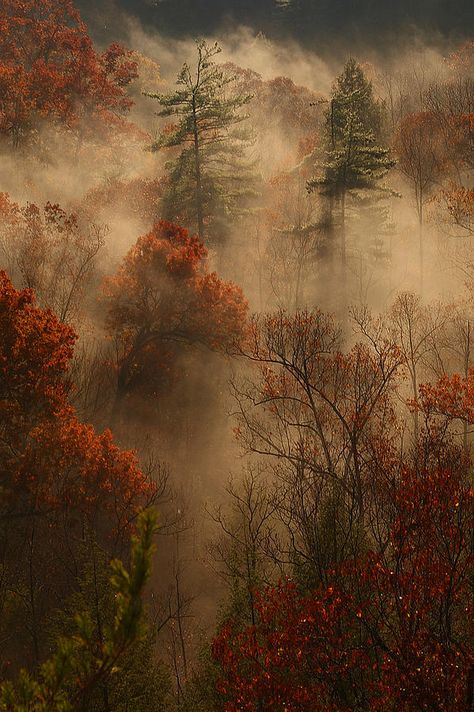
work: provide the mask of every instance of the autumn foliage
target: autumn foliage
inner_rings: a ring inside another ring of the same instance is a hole
[[[37,308],[32,290],[16,291],[3,271],[0,276],[0,432],[1,512],[3,568],[7,607],[13,617],[11,621],[6,617],[4,624],[15,630],[15,621],[25,617],[27,622],[22,631],[28,653],[38,660],[41,622],[58,596],[70,590],[86,532],[110,551],[118,551],[126,545],[131,525],[144,504],[153,500],[155,487],[140,470],[134,453],[121,451],[113,442],[110,431],[98,436],[93,428],[79,421],[67,399],[70,386],[67,375],[76,336],[70,327],[60,322],[50,310]],[[26,586],[28,598],[22,597]],[[16,642],[21,646],[22,636]]]
[[[349,58],[327,97],[286,77],[265,78],[253,70],[218,62],[220,45],[198,40],[195,65],[184,63],[173,90],[166,95],[156,60],[117,44],[96,48],[74,0],[0,0],[0,152],[4,159],[0,195],[0,710],[175,710],[243,712],[474,712],[474,662],[472,636],[474,381],[472,315],[474,196],[473,42],[452,53],[436,79],[434,55],[425,69],[380,73]],[[159,501],[162,521],[159,576],[150,582],[148,614],[140,600],[149,570],[155,514],[141,512]],[[200,657],[197,629],[211,622],[218,573],[227,587],[213,639]],[[258,38],[249,44],[245,31],[235,45],[273,64],[298,65]],[[418,218],[419,293],[414,293],[412,225],[405,207],[412,201]],[[267,2],[289,18],[310,0]],[[261,310],[250,317],[245,295],[231,275],[255,296]],[[453,303],[423,302],[427,293],[441,294],[452,287]],[[205,596],[197,625],[195,619],[196,580]],[[222,473],[230,467],[233,475],[222,503]],[[311,56],[300,68],[301,75],[323,64]],[[99,15],[105,18],[121,3],[109,0]],[[103,576],[107,563],[117,555],[113,577]],[[461,300],[459,286],[465,281],[470,294]],[[120,449],[118,442],[132,443],[138,452]],[[93,32],[114,32],[115,22]],[[452,282],[451,267],[463,276]]]
[[[118,394],[123,397],[134,392],[153,397],[172,373],[178,346],[198,344],[222,351],[236,344],[242,334],[247,308],[242,292],[238,287],[219,278],[216,273],[209,273],[206,264],[207,251],[201,241],[186,230],[162,220],[146,235],[140,238],[124,259],[115,277],[108,279],[105,285],[109,329],[118,341],[121,349],[118,365]]]
[[[282,525],[288,527],[290,554],[289,577],[276,585],[249,584],[248,596],[252,603],[251,615],[240,609],[224,622],[212,645],[218,672],[217,690],[226,711],[348,712],[352,710],[426,710],[448,712],[471,708],[473,697],[471,618],[472,535],[474,516],[470,458],[456,441],[455,420],[473,421],[473,377],[446,376],[434,384],[420,386],[418,400],[410,406],[418,410],[422,424],[409,447],[401,449],[398,440],[403,427],[392,396],[402,393],[400,379],[404,361],[402,350],[378,324],[361,315],[358,322],[368,341],[343,352],[339,333],[330,317],[317,312],[279,313],[253,318],[245,352],[256,371],[235,388],[239,411],[238,436],[247,451],[264,455],[275,479],[266,485],[279,515],[260,540],[270,562],[275,555],[265,536],[277,541]],[[249,528],[258,509],[251,509]]]
[[[81,123],[81,131],[91,131],[110,122],[116,123],[115,117],[129,110],[131,102],[124,89],[136,76],[136,65],[129,51],[114,43],[101,54],[96,51],[77,10],[71,0],[5,0],[0,7],[0,93],[2,97],[0,104],[0,134],[11,137],[13,144],[17,145],[33,137],[34,132],[40,129],[44,120],[58,123],[77,134]]]
[[[64,379],[68,364],[72,356],[73,347],[76,337],[71,328],[59,322],[52,312],[39,309],[35,306],[33,293],[29,290],[17,291],[11,283],[5,273],[1,274],[0,322],[2,335],[1,347],[1,394],[2,412],[4,423],[3,428],[11,428],[12,434],[20,437],[25,430],[47,418],[54,418],[66,405],[66,383]]]
[[[2,447],[2,468],[5,474],[4,482],[11,494],[19,488],[30,501],[28,505],[81,508],[90,513],[99,502],[112,513],[111,529],[131,521],[141,501],[153,494],[153,486],[147,483],[132,454],[121,452],[113,443],[109,431],[98,437],[92,427],[79,422],[67,400],[67,370],[76,336],[71,328],[59,322],[52,312],[35,307],[33,292],[29,290],[16,291],[3,272],[1,278],[0,322],[3,342],[0,347]],[[12,506],[18,504],[19,498],[7,496]]]
[[[472,557],[470,543],[473,521],[473,498],[467,483],[465,471],[461,468],[418,473],[406,468],[394,499],[395,515],[386,547],[380,554],[372,551],[358,561],[348,561],[341,567],[339,584],[303,594],[291,580],[260,593],[257,599],[258,618],[255,625],[242,629],[237,622],[226,622],[213,644],[213,654],[221,669],[221,678],[218,684],[227,712],[269,710],[340,712],[358,709],[411,711],[415,709],[453,711],[470,708],[473,693],[471,668],[474,662],[466,623],[473,615],[469,585]]]

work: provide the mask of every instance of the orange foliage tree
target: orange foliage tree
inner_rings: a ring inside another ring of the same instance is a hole
[[[443,433],[448,432],[457,435],[459,423],[463,425],[463,441],[464,449],[468,451],[469,435],[469,429],[474,423],[474,366],[466,370],[464,377],[457,373],[450,375],[443,375],[437,382],[421,384],[419,390],[420,394],[419,401],[413,405],[424,415],[427,428],[434,432]]]
[[[153,495],[154,488],[139,471],[134,454],[121,452],[113,443],[110,431],[98,436],[91,427],[79,422],[67,400],[69,385],[66,379],[76,337],[71,328],[59,322],[51,311],[37,308],[32,290],[16,291],[3,271],[0,283],[0,320],[2,335],[0,350],[1,386],[0,409],[2,437],[2,460],[7,488],[14,492],[18,487],[27,494],[28,505],[46,503],[63,506],[83,507],[86,512],[94,503],[109,508],[114,520],[113,527],[132,521],[143,498]],[[8,497],[8,501],[16,508],[22,497]],[[106,502],[111,491],[115,497]]]
[[[113,44],[102,53],[97,53],[77,10],[71,0],[3,0],[0,10],[0,134],[11,138],[16,147],[40,129],[44,120],[57,121],[77,134],[77,148],[79,148],[85,132],[95,132],[99,129],[116,122],[116,117],[128,111],[132,103],[124,90],[136,75],[136,64],[130,52],[119,45]]]
[[[192,236],[184,229],[162,220],[155,225],[151,232],[140,238],[125,257],[116,275],[106,281],[105,292],[108,309],[108,325],[119,346],[117,366],[117,404],[133,393],[154,397],[172,372],[179,344],[200,343],[212,349],[224,351],[236,343],[242,334],[248,306],[239,287],[219,279],[216,273],[208,272],[206,261],[207,250],[197,236]]]
[[[42,627],[45,617],[57,600],[68,592],[75,581],[84,547],[91,539],[112,553],[121,551],[128,541],[130,527],[142,507],[154,500],[155,487],[140,470],[134,453],[121,451],[113,442],[111,433],[96,434],[93,428],[79,421],[67,399],[70,386],[66,377],[76,336],[70,327],[60,322],[51,311],[37,308],[32,290],[16,291],[3,271],[0,275],[0,424],[0,469],[2,485],[0,495],[0,523],[2,534],[2,622],[6,626],[4,654],[8,657],[10,642],[17,650],[24,644],[27,659],[36,663],[41,657]]]

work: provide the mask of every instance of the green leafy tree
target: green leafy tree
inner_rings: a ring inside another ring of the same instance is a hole
[[[123,661],[131,649],[144,636],[142,594],[150,574],[156,518],[154,513],[148,511],[141,514],[138,521],[138,535],[132,539],[131,565],[129,572],[120,560],[114,560],[111,564],[110,586],[113,593],[114,607],[110,623],[104,625],[103,630],[98,634],[96,622],[90,611],[79,613],[75,616],[75,634],[60,638],[57,644],[57,650],[40,668],[36,678],[25,671],[21,672],[16,684],[5,682],[0,687],[0,710],[7,712],[67,712],[89,709],[88,702],[95,692],[103,688],[114,678],[120,675]]]
[[[115,712],[168,712],[171,690],[171,684],[168,669],[157,657],[155,651],[155,640],[148,622],[147,611],[144,611],[141,636],[130,645],[121,658],[120,674],[111,676],[93,689],[86,702],[88,712],[107,712],[111,709]],[[94,533],[90,532],[90,541],[84,548],[83,562],[80,566],[82,572],[78,589],[69,599],[67,604],[59,613],[51,628],[53,641],[75,634],[75,612],[80,611],[87,612],[94,624],[96,637],[101,643],[104,639],[104,631],[112,625],[115,613],[114,598],[115,590],[111,588],[108,572],[108,553],[96,543]]]
[[[374,96],[371,82],[366,78],[362,69],[352,58],[346,62],[342,73],[336,80],[326,116],[325,133],[325,155],[318,168],[320,173],[308,182],[308,190],[318,189],[329,199],[331,215],[338,214],[339,234],[343,275],[345,281],[346,263],[346,206],[348,197],[358,199],[370,193],[382,193],[388,190],[381,185],[381,181],[396,162],[391,158],[389,149],[382,146],[383,108]]]
[[[211,46],[204,42],[197,42],[197,61],[194,67],[184,64],[177,78],[177,89],[169,94],[146,94],[159,101],[162,107],[158,115],[164,117],[174,117],[174,122],[166,125],[151,150],[166,148],[176,149],[175,156],[167,165],[169,172],[169,184],[163,202],[164,217],[196,230],[201,240],[205,237],[211,240],[224,231],[230,219],[244,212],[254,192],[255,180],[252,164],[247,160],[247,150],[251,142],[250,132],[242,125],[247,117],[241,110],[252,98],[235,90],[235,77],[227,73],[213,61],[222,49],[216,44]]]

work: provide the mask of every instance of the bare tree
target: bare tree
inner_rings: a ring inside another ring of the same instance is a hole
[[[26,287],[34,289],[40,304],[50,308],[65,322],[76,322],[83,310],[83,301],[96,276],[97,256],[104,244],[108,228],[104,225],[81,221],[75,213],[68,214],[57,205],[48,203],[41,209],[31,203],[21,207],[8,201],[0,206],[0,251],[3,263],[17,287]]]
[[[281,500],[266,480],[264,471],[260,468],[249,466],[241,482],[237,484],[232,479],[225,490],[228,501],[225,506],[221,505],[208,512],[211,518],[220,527],[220,535],[213,540],[209,546],[210,554],[217,572],[225,581],[231,593],[230,606],[241,620],[247,617],[252,625],[256,624],[255,591],[264,584],[269,584],[273,579],[274,572],[282,571],[278,561],[278,553],[282,547],[279,542],[277,513]]]
[[[287,315],[283,312],[255,318],[251,330],[251,340],[245,354],[253,365],[246,376],[233,384],[237,405],[238,431],[242,445],[249,452],[266,458],[283,491],[278,510],[290,538],[290,547],[301,565],[311,573],[304,577],[324,580],[331,566],[360,550],[366,537],[365,526],[372,527],[373,536],[382,536],[381,528],[372,517],[372,509],[377,506],[377,479],[388,475],[378,469],[393,445],[391,390],[402,359],[398,348],[387,339],[369,345],[358,344],[343,354],[340,334],[330,317],[316,311]]]
[[[423,234],[425,206],[433,193],[445,171],[445,156],[438,125],[434,117],[426,112],[406,116],[400,124],[395,139],[395,148],[398,160],[398,169],[406,178],[412,191],[418,222],[420,290],[423,293],[424,273],[424,247]]]

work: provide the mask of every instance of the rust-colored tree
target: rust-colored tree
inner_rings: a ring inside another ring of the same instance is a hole
[[[0,135],[10,138],[15,147],[32,140],[46,121],[58,122],[76,135],[76,151],[80,150],[81,144],[87,132],[91,135],[98,130],[117,123],[116,118],[130,109],[131,102],[125,91],[126,87],[136,76],[136,64],[130,52],[119,45],[113,44],[102,53],[97,53],[77,10],[71,0],[3,0],[0,11]]]
[[[98,436],[92,427],[79,422],[67,399],[69,388],[67,369],[72,356],[75,335],[71,328],[59,322],[51,311],[37,308],[32,290],[16,291],[3,271],[0,275],[0,328],[2,335],[0,351],[0,469],[2,486],[0,496],[1,549],[3,572],[1,585],[2,623],[2,664],[15,659],[15,653],[24,662],[36,663],[41,659],[45,641],[44,620],[59,600],[70,591],[76,580],[81,555],[88,541],[95,541],[111,553],[122,553],[128,541],[130,528],[142,506],[153,501],[156,486],[140,471],[134,453],[121,451],[113,442],[110,431]]]
[[[370,552],[362,559],[346,562],[341,568],[340,587],[318,588],[304,597],[290,580],[277,588],[262,591],[258,599],[256,624],[243,629],[232,620],[223,626],[213,644],[213,654],[222,669],[218,688],[224,698],[223,707],[227,712],[286,709],[290,712],[343,712],[354,709],[448,712],[471,709],[473,701],[473,659],[469,627],[473,612],[469,584],[472,562],[473,497],[469,487],[466,463],[454,457],[450,465],[421,472],[405,468],[394,497],[394,516],[387,547],[381,552]]]
[[[202,344],[212,349],[224,351],[237,343],[243,332],[247,308],[246,302],[240,289],[232,283],[221,280],[216,273],[208,272],[206,261],[207,252],[201,241],[186,230],[170,223],[163,221],[155,225],[152,231],[139,239],[126,256],[115,277],[109,278],[105,286],[109,330],[115,337],[118,348],[117,363],[117,406],[134,394],[154,398],[172,374],[180,345]]]

